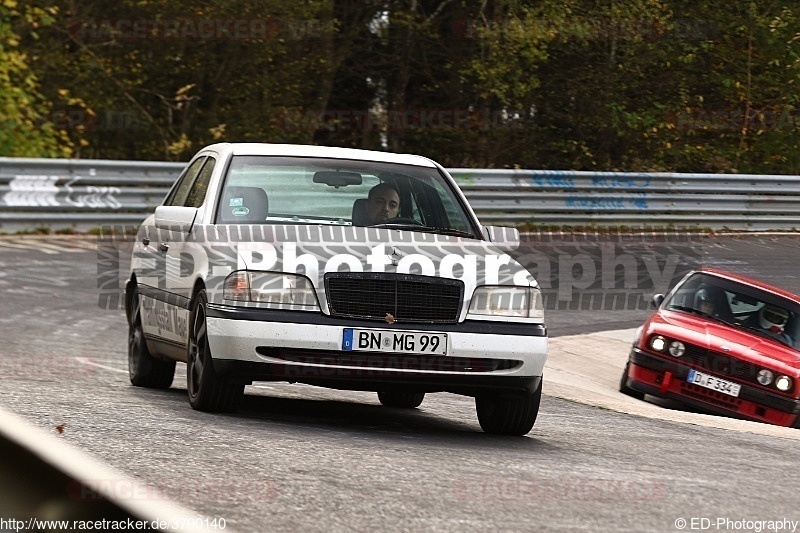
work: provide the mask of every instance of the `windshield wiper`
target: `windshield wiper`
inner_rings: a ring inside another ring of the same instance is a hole
[[[732,327],[738,327],[742,324],[737,323],[733,323],[711,314],[702,311],[693,307],[672,304],[668,306],[668,309],[672,310],[672,309],[686,312],[711,319]]]
[[[437,227],[433,229],[439,233],[447,235],[465,237],[475,239],[476,237],[474,234],[466,231],[450,228],[445,228]]]

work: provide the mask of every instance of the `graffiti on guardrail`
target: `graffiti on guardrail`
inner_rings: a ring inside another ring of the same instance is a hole
[[[92,185],[82,186],[77,186],[81,177],[75,177],[63,186],[66,192],[64,200],[66,204],[78,207],[82,207],[96,209],[102,209],[106,208],[115,209],[120,209],[122,206],[116,196],[122,192],[118,187],[110,186],[96,186]]]
[[[3,199],[4,204],[8,206],[56,206],[60,205],[56,197],[59,191],[57,184],[59,176],[34,175],[19,175],[9,182],[9,191],[4,194]]]
[[[576,208],[590,210],[648,210],[649,206],[646,193],[638,193],[627,196],[605,197],[575,196],[570,196],[565,201],[566,207]]]
[[[548,187],[566,189],[574,189],[576,186],[573,179],[569,177],[555,176],[534,176],[533,181],[538,187]]]
[[[63,206],[92,209],[119,209],[123,206],[117,197],[121,194],[121,188],[112,186],[80,185],[81,177],[74,177],[62,185],[58,185],[63,176],[45,175],[17,175],[9,181],[8,190],[3,196],[3,202],[6,206],[27,207],[50,206],[54,207]]]
[[[595,188],[608,189],[638,189],[647,188],[651,185],[652,178],[646,176],[642,177],[632,177],[592,178],[592,186]]]

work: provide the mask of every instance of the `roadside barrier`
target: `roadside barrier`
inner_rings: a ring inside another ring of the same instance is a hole
[[[800,227],[800,176],[715,174],[639,173],[485,169],[450,169],[483,223],[524,228],[585,227],[610,227],[733,230],[793,230]],[[185,163],[96,160],[0,158],[0,232],[71,229],[82,231],[104,225],[137,224],[160,203]]]

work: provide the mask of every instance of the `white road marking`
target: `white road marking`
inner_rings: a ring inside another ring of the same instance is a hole
[[[127,374],[129,370],[125,370],[102,364],[94,362],[94,361],[88,358],[82,357],[74,357],[74,359],[82,364],[99,368],[119,373]]]

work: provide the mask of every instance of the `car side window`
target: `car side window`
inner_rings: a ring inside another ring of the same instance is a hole
[[[190,165],[169,194],[163,205],[176,206],[181,206],[185,203],[189,190],[207,157],[200,157]]]
[[[199,208],[204,202],[209,182],[215,166],[216,160],[215,158],[209,156],[206,161],[193,184],[183,205],[189,207]]]

